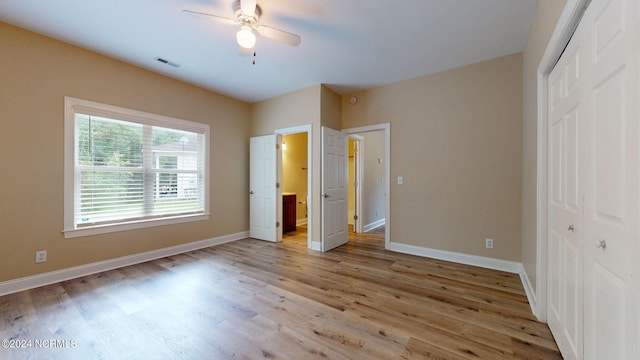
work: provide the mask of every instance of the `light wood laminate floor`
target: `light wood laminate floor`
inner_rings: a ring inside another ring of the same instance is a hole
[[[324,254],[306,249],[306,234],[293,232],[278,244],[248,239],[97,274],[0,297],[0,359],[376,359],[561,359],[547,325],[534,320],[518,275],[384,251],[384,228],[367,234],[351,234],[349,244]]]

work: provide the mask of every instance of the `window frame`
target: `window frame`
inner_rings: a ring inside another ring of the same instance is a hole
[[[187,222],[207,220],[210,215],[210,186],[210,126],[205,124],[119,107],[71,97],[65,95],[64,102],[64,225],[63,231],[65,238],[72,238],[152,227]],[[76,182],[78,178],[76,174],[76,155],[78,148],[76,137],[75,113],[80,113],[131,122],[135,123],[198,133],[204,135],[204,182],[204,208],[202,213],[172,215],[142,219],[128,220],[115,223],[77,226],[75,210],[77,193]]]

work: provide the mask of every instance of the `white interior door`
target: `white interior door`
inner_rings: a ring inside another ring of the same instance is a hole
[[[273,242],[280,241],[282,234],[280,225],[282,214],[281,188],[279,176],[281,167],[281,158],[280,153],[281,135],[266,135],[268,136],[251,137],[250,142],[250,237]]]
[[[326,127],[322,127],[322,238],[322,242],[321,247],[323,252],[347,243],[348,239],[348,165],[347,134]]]
[[[589,56],[585,59],[590,103],[585,112],[591,117],[588,123],[587,152],[589,167],[587,181],[584,242],[585,252],[585,359],[632,359],[627,329],[629,322],[638,322],[629,316],[630,305],[629,301],[631,261],[638,261],[638,254],[631,255],[633,236],[638,221],[636,208],[638,201],[633,195],[637,186],[637,144],[640,140],[637,131],[638,115],[637,111],[639,99],[633,95],[638,82],[638,63],[637,52],[632,51],[640,37],[637,29],[628,32],[628,26],[638,23],[638,0],[593,0],[582,21],[585,25],[586,39],[583,44]]]
[[[548,319],[550,327],[565,359],[640,359],[640,303],[638,283],[638,254],[633,251],[640,248],[639,180],[640,64],[640,6],[638,0],[592,0],[565,52],[549,77],[549,144],[549,188]]]
[[[583,200],[582,178],[586,175],[584,169],[585,164],[582,151],[584,132],[584,81],[581,66],[584,54],[580,45],[582,34],[579,27],[548,79],[549,108],[548,121],[549,156],[548,213],[549,218],[548,249],[548,322],[565,359],[583,359],[583,247],[580,235],[584,232],[581,216],[584,207]]]

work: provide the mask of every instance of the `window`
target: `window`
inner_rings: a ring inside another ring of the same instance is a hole
[[[65,237],[74,237],[188,221],[208,219],[208,150],[209,127],[205,125],[77,99],[65,97]]]

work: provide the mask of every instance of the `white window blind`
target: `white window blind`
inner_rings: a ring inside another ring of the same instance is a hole
[[[66,120],[67,142],[66,161],[73,163],[73,171],[67,166],[65,195],[65,233],[85,229],[103,229],[115,226],[148,223],[157,224],[158,220],[187,218],[207,215],[207,168],[206,153],[208,137],[208,127],[203,125],[71,98],[66,98]]]

